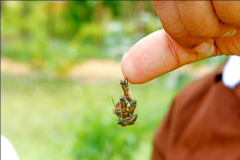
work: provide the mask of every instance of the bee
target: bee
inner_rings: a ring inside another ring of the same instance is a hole
[[[129,117],[129,112],[127,106],[128,103],[127,102],[124,96],[121,96],[120,98],[120,102],[122,109],[121,107],[122,111],[121,109],[122,113],[122,116],[120,117],[125,118]]]
[[[137,116],[138,115],[134,115],[132,116],[128,119],[120,119],[118,120],[118,124],[122,126],[123,127],[134,124],[135,120],[136,122]]]
[[[123,80],[120,80],[120,84],[123,90],[124,94],[124,95],[120,97],[119,101],[115,104],[115,103],[112,97],[113,106],[114,104],[113,113],[119,118],[117,123],[122,126],[126,126],[134,124],[137,118],[137,115],[133,115],[135,110],[137,101],[136,100],[132,100],[132,96],[131,96],[129,84],[127,78]]]
[[[130,103],[129,107],[128,108],[129,116],[132,116],[134,113],[136,106],[136,102],[137,104],[136,100],[132,100]]]
[[[132,101],[132,97],[130,91],[128,80],[127,78],[123,80],[120,80],[120,83],[124,93],[125,98],[129,101],[127,102],[131,102]]]
[[[120,118],[128,118],[129,116],[129,112],[127,106],[127,101],[126,101],[124,96],[122,96],[121,98],[120,96],[120,101],[116,103],[116,106],[112,97],[113,106],[114,104],[113,113]]]
[[[120,102],[117,102],[115,106],[115,104],[113,99],[112,97],[113,106],[114,104],[113,113],[115,114],[119,117],[120,117],[122,113],[121,108],[122,108]]]
[[[127,107],[128,104],[124,96],[121,96],[120,99],[120,103],[122,107],[122,109],[128,108]]]

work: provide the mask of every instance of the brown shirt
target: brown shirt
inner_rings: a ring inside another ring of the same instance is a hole
[[[195,82],[181,91],[177,96],[173,102],[169,112],[157,132],[154,139],[154,144],[152,158],[154,160],[240,160],[240,84],[232,90],[224,86],[221,79],[222,70],[220,68],[218,71]]]

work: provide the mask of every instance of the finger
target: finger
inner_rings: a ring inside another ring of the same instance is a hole
[[[134,83],[137,84],[146,82],[151,80],[170,71],[180,67],[185,64],[194,62],[205,58],[198,54],[194,54],[187,52],[187,50],[174,41],[163,29],[159,31],[155,32],[142,39],[133,46],[128,53],[125,54],[122,60],[121,65],[122,70],[124,77],[127,77],[130,83]]]
[[[239,55],[240,57],[240,29],[238,28],[237,27],[237,32],[235,36],[228,38],[217,38],[215,41],[215,43],[220,52],[225,55]]]
[[[220,20],[226,24],[236,27],[240,27],[240,2],[238,1],[212,1],[217,15]]]
[[[227,37],[231,36],[233,31],[234,31],[234,27],[225,24],[220,21],[215,13],[213,6],[211,2],[212,1],[176,1],[177,7],[182,21],[187,31],[193,36],[199,38],[213,38],[222,36]]]
[[[180,16],[175,2],[173,1],[152,1],[153,4],[159,18],[166,32],[177,42],[181,45],[188,48],[193,48],[197,46],[201,43],[204,41],[202,39],[198,39],[190,35],[185,28],[182,21]]]

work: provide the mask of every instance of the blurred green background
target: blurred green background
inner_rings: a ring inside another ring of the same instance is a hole
[[[82,1],[54,2],[38,1],[34,2],[8,1],[1,2],[1,133],[11,141],[17,152],[20,159],[87,159],[120,159],[150,159],[154,134],[161,121],[168,110],[172,100],[179,90],[192,81],[214,70],[227,57],[218,57],[191,64],[169,73],[143,85],[131,85],[131,91],[133,96],[138,102],[136,111],[138,118],[135,125],[123,128],[117,125],[117,117],[112,114],[113,105],[111,100],[112,96],[116,102],[123,93],[118,82],[122,78],[120,66],[121,57],[128,51],[133,44],[146,35],[162,28],[151,2],[145,1],[131,2],[105,1]]]

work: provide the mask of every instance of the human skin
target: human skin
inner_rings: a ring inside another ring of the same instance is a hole
[[[203,59],[220,55],[240,55],[240,2],[236,1],[176,1],[153,1],[153,4],[160,20],[161,20],[164,29],[155,32],[145,37],[135,44],[124,56],[121,64],[123,75],[128,78],[129,82],[135,84],[139,84],[147,82],[168,72],[178,68],[186,64],[195,62]]]

